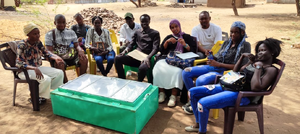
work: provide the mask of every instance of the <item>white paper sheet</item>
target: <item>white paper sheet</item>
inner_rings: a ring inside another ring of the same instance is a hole
[[[177,54],[175,55],[182,59],[185,60],[183,59],[188,59],[198,57],[200,56],[192,52],[187,52],[185,53]]]
[[[127,54],[129,56],[140,61],[142,61],[146,58],[147,58],[148,55],[143,53],[144,52],[141,52],[135,49],[135,50],[132,51]]]

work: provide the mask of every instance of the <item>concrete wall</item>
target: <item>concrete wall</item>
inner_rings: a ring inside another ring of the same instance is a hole
[[[15,6],[15,1],[13,0],[4,0],[4,7],[11,6]],[[0,0],[0,4],[1,6],[1,2]]]
[[[295,0],[267,0],[267,3],[274,3],[287,4],[295,4]]]
[[[207,5],[207,7],[221,7],[232,8],[231,1],[232,0],[208,0]],[[244,7],[245,5],[245,0],[236,0],[236,7],[241,8],[239,7]]]

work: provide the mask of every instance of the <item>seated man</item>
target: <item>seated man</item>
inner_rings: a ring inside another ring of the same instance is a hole
[[[46,103],[45,98],[48,99],[50,98],[50,88],[55,89],[59,87],[59,86],[63,84],[63,79],[64,75],[62,71],[61,70],[50,67],[41,67],[42,63],[42,56],[48,59],[49,58],[55,61],[58,65],[62,65],[63,64],[63,60],[58,56],[46,50],[42,43],[39,39],[40,35],[40,32],[38,28],[35,24],[31,23],[30,23],[24,26],[24,32],[27,37],[28,35],[28,39],[23,40],[18,44],[17,49],[16,67],[20,68],[24,68],[28,70],[29,78],[33,80],[37,80],[39,84],[39,88],[40,104]],[[18,77],[23,80],[26,79],[25,76],[24,72],[20,72],[19,74],[18,72]],[[31,102],[31,99],[28,100]]]
[[[197,38],[198,44],[198,53],[197,53],[200,57],[200,59],[205,58],[209,51],[217,41],[221,41],[222,39],[222,31],[220,27],[212,23],[210,23],[211,18],[208,12],[206,11],[202,11],[199,15],[199,20],[200,24],[196,26],[192,29],[192,33],[191,35]]]
[[[48,32],[45,36],[45,43],[47,50],[52,52],[63,58],[64,62],[64,65],[60,66],[54,63],[56,62],[51,61],[51,66],[54,66],[55,68],[62,69],[64,73],[65,77],[64,78],[64,82],[65,84],[68,80],[65,71],[66,67],[69,66],[75,65],[80,68],[79,76],[85,73],[86,73],[87,66],[88,62],[87,58],[84,53],[82,49],[78,44],[77,37],[74,31],[65,28],[66,26],[66,20],[64,16],[60,14],[59,14],[55,16],[55,19],[54,24],[56,25],[56,29],[54,29]],[[69,52],[74,50],[71,49],[74,48],[76,52],[75,51],[74,57],[70,58],[68,56],[69,54],[73,54]]]
[[[138,76],[138,81],[143,81],[143,80],[146,75],[147,71],[150,67],[150,61],[151,57],[157,53],[160,41],[160,37],[159,32],[149,27],[150,20],[150,16],[146,14],[144,14],[140,17],[142,29],[135,32],[131,42],[130,43],[126,49],[115,58],[115,65],[118,75],[119,79],[120,78],[126,79],[124,72],[123,64],[126,65],[134,67],[139,67]],[[134,46],[136,46],[136,49],[148,55],[142,62],[124,54],[126,53],[133,49]]]
[[[137,30],[141,29],[141,25],[137,23],[134,22],[134,18],[132,14],[128,12],[128,13],[125,14],[125,17],[126,23],[121,26],[120,31],[120,38],[119,36],[120,44],[120,52],[123,52],[131,41],[132,41],[132,38],[134,34]]]
[[[81,48],[85,51],[85,40],[86,34],[89,28],[91,28],[91,26],[87,25],[85,25],[83,19],[84,19],[83,16],[79,13],[78,13],[74,15],[74,19],[75,19],[77,23],[78,24],[72,25],[70,29],[74,31],[75,32],[78,39],[78,42]]]

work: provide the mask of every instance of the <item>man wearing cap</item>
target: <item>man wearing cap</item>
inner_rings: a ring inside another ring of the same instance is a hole
[[[121,26],[120,31],[120,38],[119,36],[120,44],[120,53],[125,50],[125,49],[132,40],[132,38],[134,34],[137,30],[141,29],[141,25],[137,23],[134,22],[134,18],[132,14],[132,13],[127,12],[125,15],[125,17],[126,23]]]
[[[63,65],[64,61],[58,56],[46,50],[41,41],[39,40],[40,36],[40,32],[38,28],[35,24],[31,23],[30,23],[26,25],[25,25],[23,30],[24,30],[25,35],[29,37],[28,38],[24,40],[23,40],[18,44],[17,49],[16,67],[28,70],[29,78],[35,80],[39,81],[39,92],[40,100],[39,98],[40,104],[46,103],[45,102],[45,98],[48,99],[50,98],[50,88],[55,89],[59,87],[59,86],[63,84],[63,81],[64,75],[62,70],[53,68],[51,67],[41,67],[42,63],[42,56],[48,59],[52,59],[53,60],[59,65]],[[24,80],[26,79],[23,71],[17,74],[19,78]],[[28,100],[31,101],[31,99]]]

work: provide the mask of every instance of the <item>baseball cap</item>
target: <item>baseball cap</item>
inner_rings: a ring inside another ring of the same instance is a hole
[[[133,17],[132,13],[128,12],[125,14],[125,18],[130,17],[128,18],[133,18]]]

